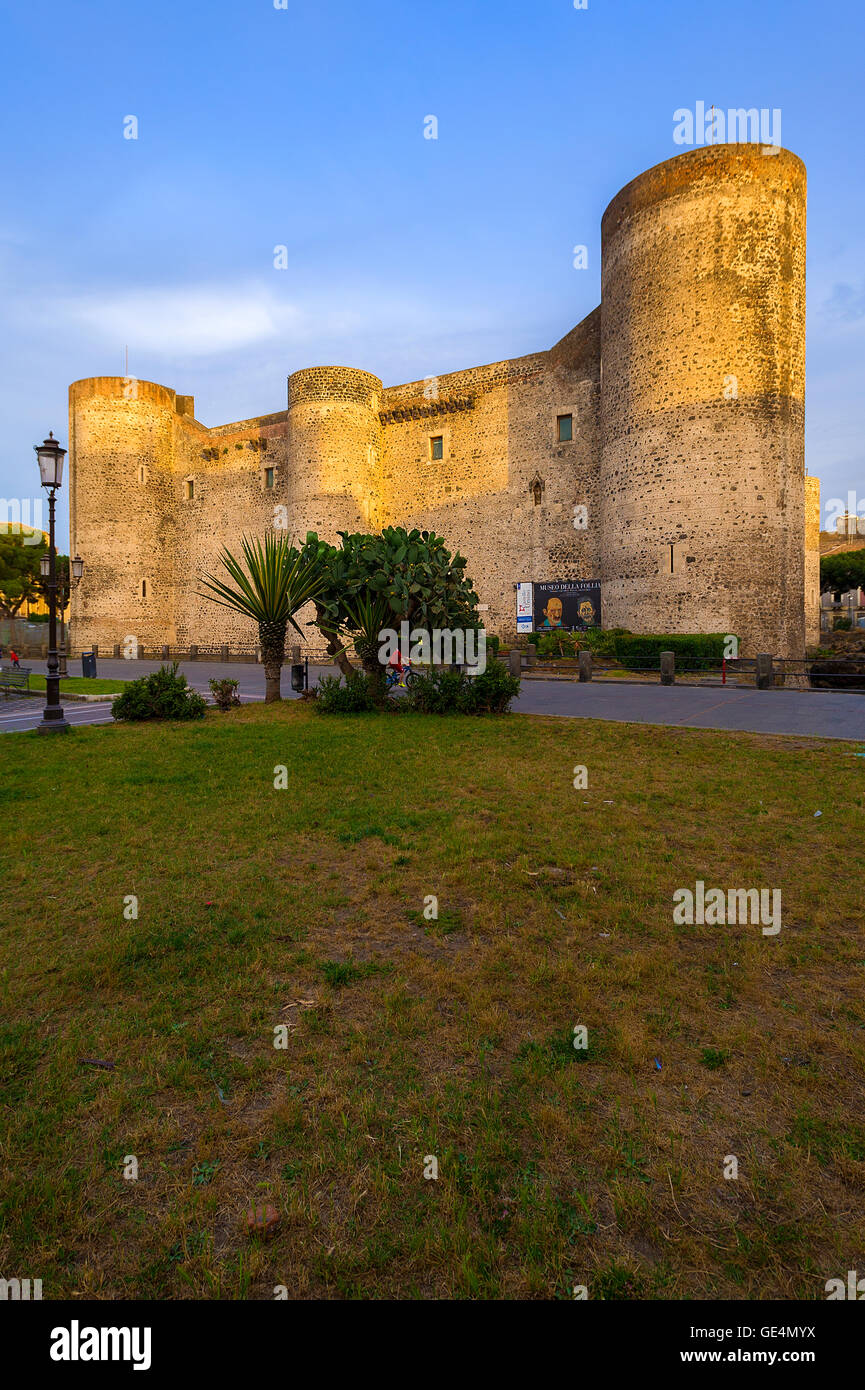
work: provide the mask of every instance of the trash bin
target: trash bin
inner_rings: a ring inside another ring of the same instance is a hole
[[[86,678],[95,678],[97,673],[96,668],[96,655],[91,651],[82,653],[82,675]]]
[[[291,687],[294,692],[301,692],[304,690],[304,667],[302,663],[291,664]]]

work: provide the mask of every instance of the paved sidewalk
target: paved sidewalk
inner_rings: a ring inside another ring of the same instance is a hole
[[[650,724],[865,741],[865,692],[771,690],[725,687],[672,686],[531,680],[524,682],[520,696],[513,707],[516,712],[572,718],[585,718]],[[187,662],[180,665],[190,684],[209,697],[209,678],[238,679],[241,700],[263,700],[265,677],[260,664]],[[159,661],[98,660],[98,676],[132,679],[159,668]],[[33,728],[41,718],[41,700],[6,712],[0,700],[0,732]],[[110,704],[68,704],[64,705],[69,723],[97,723],[110,721]],[[290,672],[283,668],[282,689],[284,698],[297,698],[290,689]],[[320,674],[336,672],[334,667],[310,667],[310,684],[314,684]],[[70,674],[80,674],[80,661],[69,663]],[[44,671],[45,663],[33,662],[34,671]]]
[[[618,685],[595,683],[532,682],[523,684],[522,691],[513,708],[518,712],[675,726],[859,740],[865,740],[865,692],[772,690],[764,691],[748,688],[642,685]]]

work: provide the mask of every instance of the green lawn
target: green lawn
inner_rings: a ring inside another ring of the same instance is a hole
[[[863,764],[848,744],[514,716],[474,721],[399,714],[325,719],[297,703],[248,707],[192,725],[82,727],[63,737],[4,736],[0,788],[3,930],[0,943],[0,1273],[43,1278],[43,1297],[271,1298],[279,1284],[293,1297],[568,1298],[579,1283],[595,1298],[825,1298],[824,1281],[865,1265],[865,1120],[865,945],[862,933]],[[781,888],[784,925],[774,938],[754,926],[674,926],[672,893],[700,878],[709,886]],[[282,1218],[270,1242],[246,1234],[246,1209],[266,1200]],[[273,788],[277,764],[289,767],[288,790]],[[573,788],[576,764],[588,767],[588,790]],[[588,1027],[588,1051],[573,1049],[576,1026]],[[423,918],[427,896],[438,896],[438,922]],[[125,1157],[138,1159],[138,1181],[123,1179]],[[724,1180],[727,1155],[738,1157],[739,1179]],[[123,918],[130,896],[138,898],[138,920]]]
[[[61,680],[60,685],[61,694],[65,692],[89,694],[118,694],[128,682],[122,679],[114,678],[98,678],[68,677]],[[45,691],[46,686],[46,677],[39,674],[32,674],[29,679],[29,686],[31,690]]]

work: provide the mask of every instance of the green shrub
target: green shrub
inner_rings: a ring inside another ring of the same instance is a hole
[[[519,693],[520,682],[503,663],[494,660],[488,663],[482,674],[472,677],[451,668],[433,669],[423,674],[416,674],[409,688],[408,700],[412,708],[425,713],[444,714],[451,713],[474,714],[506,712],[513,698]]]
[[[316,698],[313,706],[320,714],[369,712],[382,708],[382,684],[363,672],[357,672],[343,680],[337,676],[323,676],[318,681]]]
[[[598,626],[570,631],[565,629],[543,630],[530,634],[528,641],[535,645],[539,656],[560,654],[558,643],[562,641],[566,655],[576,654],[579,650],[586,649],[601,657],[613,657],[614,653],[613,649],[615,638],[621,635],[630,635],[628,629],[616,628],[605,630]],[[572,643],[572,652],[568,649]]]
[[[542,657],[573,656],[578,647],[577,636],[569,631],[561,629],[544,633],[539,636],[536,644],[537,656]]]
[[[238,680],[225,679],[221,680],[210,679],[209,684],[216,705],[221,711],[226,711],[234,706],[239,706],[241,702],[237,694]]]
[[[488,663],[483,673],[472,678],[466,678],[466,687],[461,695],[460,710],[465,713],[506,713],[512,701],[520,692],[520,679],[511,674],[507,666],[500,662],[494,660]]]
[[[468,680],[461,672],[449,667],[431,668],[423,673],[416,671],[409,686],[408,700],[412,708],[425,713],[442,714],[456,712],[459,708],[461,693]]]
[[[204,698],[197,692],[188,687],[186,677],[178,673],[178,662],[168,666],[163,665],[159,670],[128,684],[125,690],[112,702],[112,714],[115,720],[141,721],[151,719],[184,720],[204,717],[207,708]]]
[[[833,624],[833,631],[847,631],[852,629],[852,622],[850,618],[846,617],[835,617]]]
[[[623,666],[638,669],[658,669],[661,651],[670,651],[675,654],[677,668],[706,669],[720,666],[724,653],[726,638],[724,634],[688,634],[644,635],[623,634],[613,637],[613,655]]]
[[[500,647],[500,638],[494,634],[486,633],[486,645],[487,653],[494,658],[497,657]]]

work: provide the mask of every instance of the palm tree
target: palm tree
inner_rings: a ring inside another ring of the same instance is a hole
[[[201,581],[210,592],[201,595],[257,621],[266,679],[266,703],[281,699],[280,683],[281,669],[284,661],[286,632],[289,621],[301,637],[304,636],[293,615],[320,592],[324,583],[323,567],[318,553],[307,548],[303,553],[293,547],[287,535],[267,532],[263,541],[242,537],[241,548],[245,565],[224,546],[219,557],[236,588],[209,574],[202,575]]]

